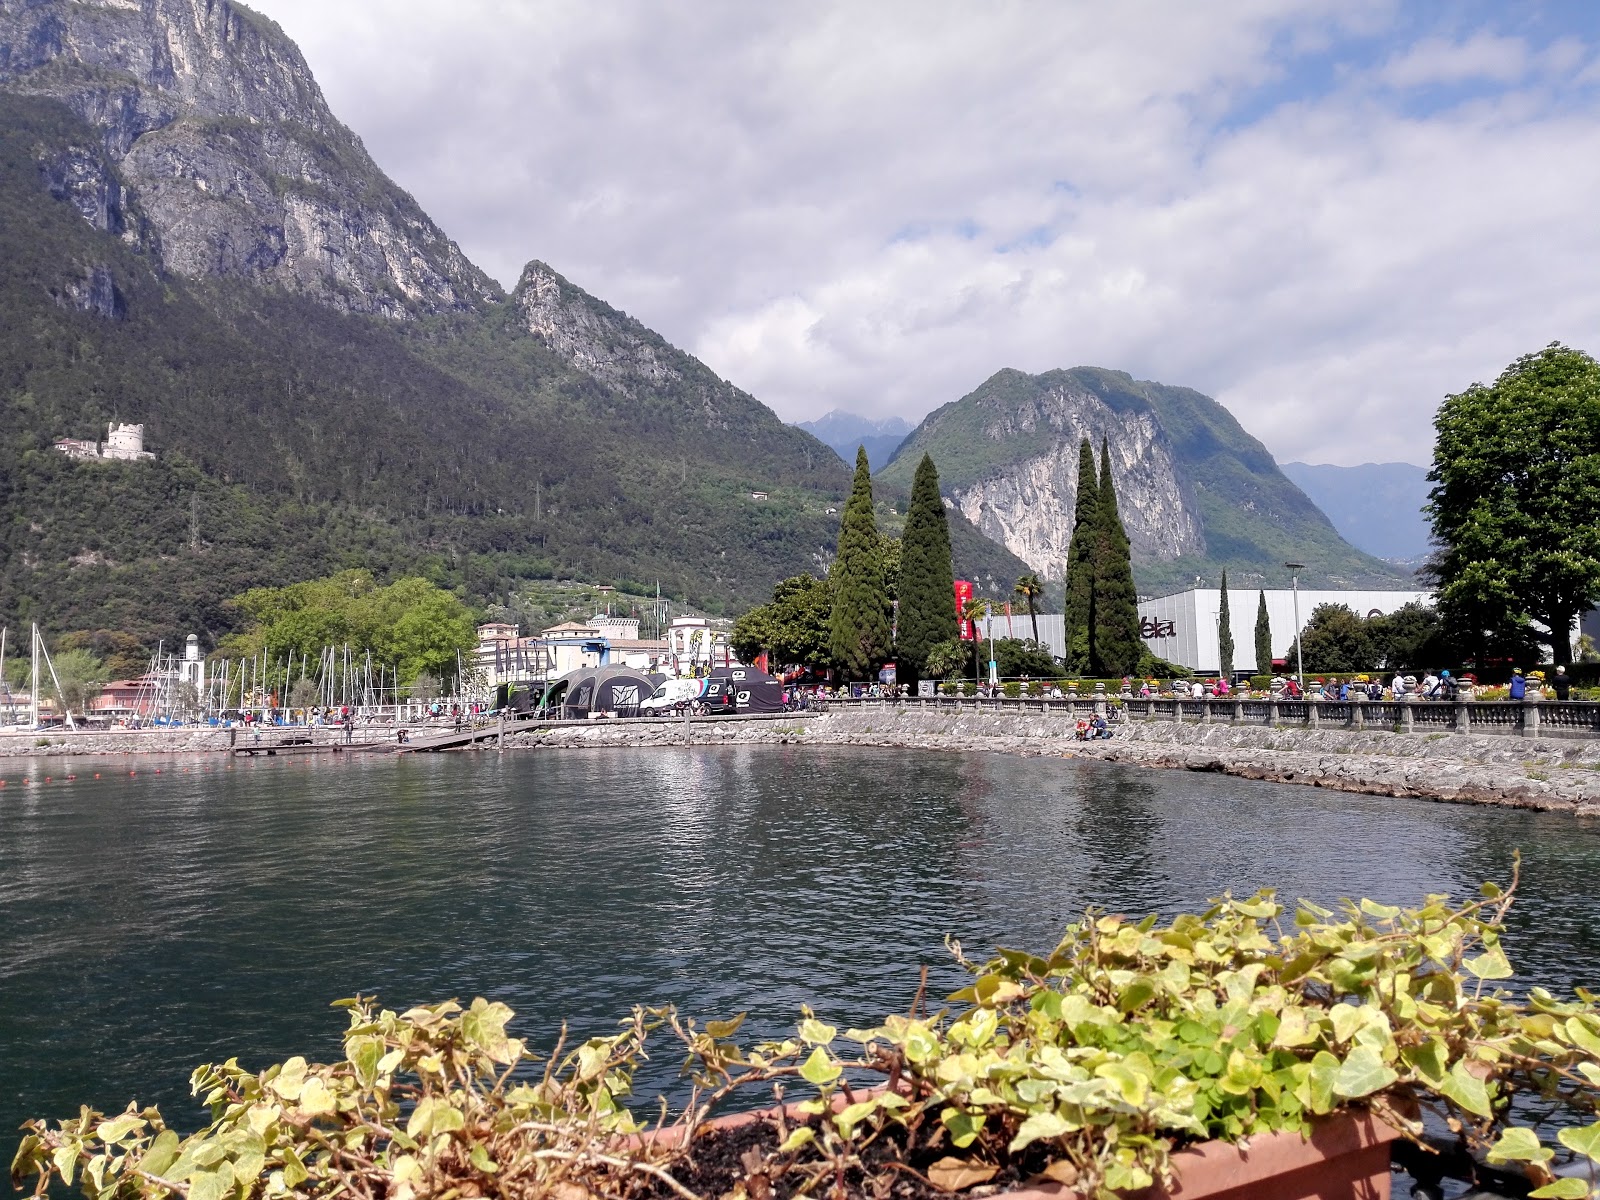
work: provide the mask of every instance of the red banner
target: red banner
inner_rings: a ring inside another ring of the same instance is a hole
[[[974,637],[974,622],[963,619],[962,614],[973,597],[973,583],[965,580],[955,580],[954,585],[954,600],[959,630],[960,640],[971,641]]]

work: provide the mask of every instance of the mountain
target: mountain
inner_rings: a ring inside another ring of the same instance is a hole
[[[1283,472],[1325,512],[1343,537],[1368,554],[1406,564],[1418,563],[1430,553],[1431,528],[1422,510],[1430,489],[1426,468],[1406,463],[1365,464],[1349,467],[1292,462],[1282,464]]]
[[[639,323],[535,261],[509,295],[471,263],[331,114],[298,51],[273,23],[228,0],[0,0],[0,623],[38,620],[53,631],[123,629],[150,643],[194,631],[212,639],[238,620],[223,602],[249,585],[286,583],[350,566],[425,574],[476,603],[500,601],[523,579],[582,577],[684,598],[717,613],[766,598],[774,581],[828,562],[850,474],[831,450]],[[56,438],[100,439],[111,420],[142,423],[153,462],[71,461],[50,448]],[[1001,580],[1021,567],[1009,553],[961,523],[954,533],[967,574]]]
[[[817,420],[798,423],[798,428],[808,431],[835,450],[848,465],[854,466],[858,447],[866,450],[870,468],[875,471],[887,463],[913,426],[902,418],[896,417],[874,420],[838,410],[832,410]]]
[[[1281,472],[1265,447],[1247,434],[1221,404],[1191,389],[1135,380],[1124,372],[1083,367],[1031,375],[1009,369],[998,372],[972,393],[929,414],[878,475],[889,486],[906,486],[924,451],[933,455],[945,490],[968,520],[1049,578],[1063,578],[1071,527],[1079,443],[1084,435],[1110,446],[1120,509],[1133,549],[1136,580],[1146,594],[1193,586],[1197,576],[1213,586],[1224,567],[1236,587],[1288,584],[1285,560],[1306,563],[1301,580],[1329,586],[1398,587],[1410,577],[1347,544],[1315,504]]]

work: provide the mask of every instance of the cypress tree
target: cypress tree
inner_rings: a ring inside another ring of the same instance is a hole
[[[1091,442],[1085,436],[1080,446],[1073,530],[1067,560],[1064,629],[1068,670],[1075,672],[1090,670],[1091,665],[1093,610],[1094,557],[1100,493],[1096,480],[1094,455]]]
[[[1131,546],[1120,519],[1110,468],[1108,444],[1103,438],[1092,595],[1093,668],[1099,673],[1114,677],[1130,674],[1136,669],[1141,653],[1137,599],[1131,567]]]
[[[1235,644],[1231,630],[1231,618],[1226,569],[1222,571],[1218,628],[1219,650],[1219,672],[1222,678],[1231,683],[1234,669]]]
[[[853,486],[842,516],[835,561],[830,576],[834,594],[830,619],[830,649],[837,666],[852,680],[864,680],[887,657],[891,637],[888,601],[883,571],[882,548],[875,522],[868,460],[864,449],[859,449]]]
[[[897,663],[903,681],[914,683],[926,674],[927,654],[934,646],[957,638],[952,555],[947,518],[939,487],[937,471],[931,457],[925,454],[916,468],[908,513],[901,544]]]
[[[1254,636],[1256,659],[1256,673],[1270,675],[1272,671],[1271,632],[1266,600],[1263,589],[1259,594],[1258,612],[1256,619]]]

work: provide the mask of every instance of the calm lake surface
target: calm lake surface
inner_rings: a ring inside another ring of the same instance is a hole
[[[828,1020],[864,1023],[910,1003],[924,962],[954,986],[942,940],[953,934],[973,953],[1000,944],[1046,949],[1086,904],[1135,913],[1191,910],[1225,889],[1245,894],[1264,884],[1324,901],[1351,894],[1409,903],[1428,891],[1471,892],[1485,878],[1507,878],[1513,849],[1524,852],[1524,886],[1509,947],[1520,974],[1556,988],[1596,983],[1600,824],[1560,816],[1375,798],[1206,776],[1073,761],[867,749],[748,747],[227,761],[206,757],[128,761],[0,760],[0,1109],[0,1153],[9,1161],[23,1117],[156,1101],[184,1128],[199,1124],[185,1081],[194,1065],[233,1056],[255,1069],[294,1053],[336,1056],[344,1017],[326,1004],[361,990],[393,1006],[483,994],[517,1010],[516,1031],[547,1048],[564,1017],[579,1034],[605,1031],[636,1002],[671,1002],[705,1019],[750,1010],[749,1033],[779,1033],[808,1001]]]

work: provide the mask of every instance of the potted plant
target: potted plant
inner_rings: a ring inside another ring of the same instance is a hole
[[[499,1003],[440,1004],[399,1014],[352,999],[343,1061],[318,1066],[296,1057],[255,1075],[233,1063],[200,1068],[191,1081],[212,1111],[208,1128],[181,1139],[153,1108],[29,1124],[12,1172],[41,1195],[55,1182],[78,1183],[91,1200],[233,1200],[305,1194],[395,1200],[426,1196],[680,1196],[924,1196],[979,1187],[1027,1196],[1122,1196],[1154,1186],[1182,1199],[1314,1194],[1380,1196],[1388,1189],[1388,1140],[1421,1135],[1421,1113],[1431,1108],[1491,1163],[1526,1174],[1538,1198],[1587,1197],[1600,1151],[1600,1012],[1588,992],[1563,1000],[1535,987],[1519,1000],[1497,987],[1512,974],[1499,937],[1510,894],[1487,884],[1480,899],[1458,905],[1437,894],[1411,910],[1361,900],[1334,912],[1303,902],[1291,916],[1270,893],[1218,901],[1206,912],[1163,923],[1090,912],[1046,955],[1007,951],[978,963],[951,946],[972,981],[935,1012],[918,999],[872,1028],[841,1031],[805,1011],[793,1037],[749,1046],[737,1039],[741,1018],[699,1026],[668,1009],[636,1009],[619,1033],[538,1059],[506,1031],[512,1013]],[[625,1105],[649,1039],[661,1034],[685,1055],[686,1098],[637,1114]],[[1514,1116],[1526,1095],[1566,1115],[1552,1138]],[[763,1112],[716,1116],[719,1109],[752,1090],[780,1101]],[[1581,1177],[1557,1171],[1562,1158],[1578,1163]],[[784,1105],[786,1087],[807,1097]]]

